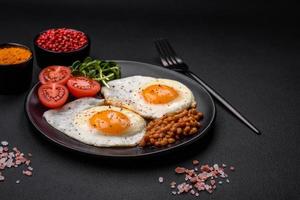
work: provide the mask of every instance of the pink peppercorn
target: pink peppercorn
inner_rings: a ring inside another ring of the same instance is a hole
[[[88,39],[86,35],[82,32],[72,29],[63,28],[60,28],[56,29],[50,29],[44,32],[37,38],[36,43],[38,46],[47,50],[58,52],[69,52],[77,50],[81,48],[87,44],[88,43]]]

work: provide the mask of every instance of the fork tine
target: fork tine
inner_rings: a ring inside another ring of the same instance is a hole
[[[167,44],[166,39],[161,39],[160,42],[164,51],[167,56],[167,57],[172,63],[172,65],[177,65],[177,63],[172,52],[172,50],[171,52]]]
[[[177,57],[175,52],[169,43],[166,39],[160,39],[154,42],[156,47],[158,51],[161,56],[161,61],[164,67],[171,68],[176,71],[178,71],[180,72],[188,70],[188,68],[178,56]]]
[[[157,50],[159,53],[162,64],[166,67],[168,67],[173,64],[169,62],[168,63],[167,57],[164,50],[162,48],[161,44],[159,40],[158,40],[154,42],[155,44],[155,46]]]
[[[165,46],[168,50],[169,54],[173,56],[172,57],[176,64],[180,64],[183,63],[182,59],[177,56],[177,54],[174,49],[171,45],[169,41],[167,40],[169,39],[164,39],[164,41],[163,41]]]

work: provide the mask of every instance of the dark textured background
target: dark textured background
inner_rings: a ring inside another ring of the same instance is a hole
[[[236,171],[230,175],[231,183],[220,186],[212,195],[200,193],[200,199],[282,199],[295,200],[300,198],[299,173],[299,113],[299,82],[299,27],[296,7],[287,1],[278,3],[264,3],[258,1],[173,1],[169,0],[163,1],[122,1],[118,0],[108,1],[62,1],[54,0],[47,2],[32,0],[26,1],[15,0],[7,2],[0,1],[0,43],[9,42],[17,42],[32,46],[32,39],[36,33],[47,28],[64,26],[76,28],[86,31],[92,38],[92,55],[105,59],[123,59],[160,64],[153,43],[154,38],[168,37],[178,52],[197,74],[215,88],[262,130],[263,136],[257,136],[218,105],[215,126],[208,136],[195,144],[181,151],[149,160],[123,160],[115,161],[91,158],[66,151],[48,142],[31,128],[25,116],[23,105],[26,93],[17,95],[0,96],[0,140],[6,140],[26,152],[32,152],[33,158],[34,176],[30,178],[21,175],[21,169],[4,170],[7,180],[0,184],[1,199],[168,199],[198,199],[189,195],[171,196],[168,183],[173,179],[179,180],[172,171],[177,166],[191,166],[192,159],[198,159],[202,163],[225,163],[236,166]],[[156,179],[160,176],[165,177],[165,184],[160,185]],[[35,65],[33,84],[39,69]],[[15,184],[16,179],[21,179],[21,184]]]

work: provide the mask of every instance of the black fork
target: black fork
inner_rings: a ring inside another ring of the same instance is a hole
[[[161,62],[164,67],[167,68],[180,72],[192,78],[205,88],[209,93],[227,109],[235,116],[245,124],[252,130],[257,134],[261,134],[261,132],[237,110],[226,100],[220,95],[211,87],[207,84],[199,77],[197,75],[190,71],[188,65],[184,63],[182,59],[178,57],[176,53],[170,44],[167,39],[159,39],[154,42],[160,56]]]

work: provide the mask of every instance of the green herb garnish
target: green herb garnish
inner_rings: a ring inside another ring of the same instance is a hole
[[[97,59],[93,59],[90,57],[86,57],[83,62],[77,61],[74,62],[71,67],[72,73],[73,75],[78,76],[83,76],[88,77],[99,82],[100,82],[107,87],[109,87],[107,83],[109,81],[120,78],[121,77],[121,73],[119,65],[117,63],[110,61],[105,61]]]

